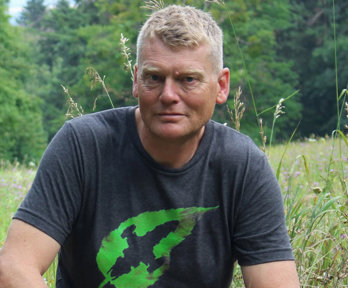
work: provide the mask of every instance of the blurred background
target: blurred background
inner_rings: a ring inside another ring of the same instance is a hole
[[[145,7],[155,1],[97,0],[58,1],[30,0],[0,0],[0,159],[23,162],[38,162],[47,144],[66,120],[79,115],[70,109],[78,107],[85,113],[112,108],[107,93],[115,107],[137,104],[131,93],[132,78],[126,64],[134,65],[136,36],[146,17],[151,11]],[[240,130],[252,137],[257,144],[261,145],[260,118],[264,134],[275,143],[280,143],[288,140],[297,127],[294,139],[330,136],[335,129],[344,130],[347,123],[346,113],[343,108],[348,80],[348,2],[344,0],[328,1],[262,0],[210,1],[165,1],[165,4],[188,4],[210,12],[224,31],[224,62],[231,71],[231,94],[227,104],[217,107],[214,120],[234,126],[229,110],[235,112],[234,96],[240,86],[242,91],[239,99],[245,109]],[[280,100],[283,106],[281,114],[275,125],[276,107]],[[121,42],[121,35],[130,40]],[[129,50],[125,51],[124,43]]]

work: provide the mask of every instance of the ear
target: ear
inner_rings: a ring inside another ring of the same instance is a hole
[[[137,65],[134,65],[134,74],[133,85],[132,89],[133,95],[134,97],[138,98],[138,88],[137,77],[138,69]]]
[[[219,72],[218,79],[218,94],[216,99],[216,103],[218,104],[222,104],[226,102],[229,94],[230,88],[230,72],[228,68],[224,68]]]

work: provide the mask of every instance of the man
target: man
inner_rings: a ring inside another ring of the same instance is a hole
[[[229,93],[229,70],[222,66],[222,32],[209,15],[192,7],[169,6],[152,14],[141,30],[138,38],[133,93],[138,99],[139,106],[108,110],[68,121],[57,134],[45,152],[32,187],[14,218],[0,256],[0,287],[45,287],[42,275],[59,251],[59,265],[57,273],[57,287],[230,287],[234,262],[238,260],[247,287],[299,287],[298,279],[285,224],[280,190],[265,157],[249,138],[231,129],[210,120],[216,104],[225,103]]]

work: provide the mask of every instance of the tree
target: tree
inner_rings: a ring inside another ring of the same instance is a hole
[[[254,94],[258,113],[276,105],[280,99],[294,93],[297,82],[297,76],[292,70],[292,63],[286,59],[281,58],[277,53],[276,46],[276,35],[280,29],[287,29],[289,16],[287,1],[279,1],[275,4],[268,1],[248,1],[245,5],[243,1],[225,2],[225,5],[218,5],[204,1],[196,1],[192,0],[185,3],[209,11],[224,30],[225,38],[225,62],[227,66],[231,67],[233,88],[243,87],[243,100],[247,106],[247,113],[242,125],[242,130],[257,139],[259,138],[259,130],[250,93],[246,79],[249,80]],[[121,33],[130,39],[128,43],[135,59],[135,45],[137,33],[146,17],[147,11],[138,7],[144,6],[144,1],[123,1],[114,2],[102,1],[97,2],[101,13],[108,15],[109,22],[100,25],[88,26],[79,29],[79,35],[83,37],[87,44],[86,57],[81,60],[87,66],[94,66],[101,74],[106,76],[113,99],[116,99],[117,106],[131,103],[131,82],[130,75],[125,74],[120,68],[123,66],[119,43]],[[301,106],[295,98],[287,102],[287,121],[279,121],[276,128],[280,137],[288,137],[296,125],[295,119],[300,119]],[[73,87],[78,94],[84,106],[93,101],[93,95],[86,88],[86,79]],[[226,108],[222,107],[218,109],[213,118],[221,122],[228,122]],[[262,114],[264,121],[270,128],[272,122],[273,112]],[[239,41],[242,54],[245,60],[244,64],[236,43],[236,36]],[[178,2],[166,0],[165,5]],[[82,95],[91,95],[87,98],[81,99]],[[234,104],[229,100],[228,104],[231,108]],[[233,34],[233,28],[236,28],[236,35]],[[106,105],[99,106],[105,108],[108,104],[106,100]],[[100,88],[98,95],[103,93]]]
[[[291,26],[279,35],[279,53],[284,57],[288,57],[293,60],[295,70],[299,76],[299,81],[298,88],[301,92],[301,103],[305,109],[299,132],[304,136],[308,136],[313,133],[317,135],[322,135],[329,134],[336,128],[337,122],[337,93],[339,94],[341,90],[347,87],[348,81],[348,71],[345,66],[348,61],[348,5],[347,1],[339,0],[335,1],[335,15],[333,12],[333,2],[328,0],[316,1],[302,1],[292,0]],[[335,45],[337,50],[337,92],[336,89]],[[334,24],[336,27],[336,44],[334,38]]]
[[[137,34],[149,11],[140,8],[146,3],[140,0],[132,1],[126,0],[114,1],[100,0],[94,1],[80,0],[71,8],[66,0],[60,0],[55,8],[47,12],[41,22],[42,26],[35,31],[31,30],[33,48],[37,50],[33,56],[41,73],[34,72],[42,82],[40,86],[47,87],[46,91],[37,91],[43,100],[42,108],[44,115],[45,129],[51,138],[64,120],[66,98],[60,85],[67,87],[72,95],[84,108],[86,113],[93,111],[94,101],[97,97],[97,110],[111,107],[101,84],[95,83],[93,91],[89,89],[92,79],[84,73],[88,67],[94,67],[105,81],[109,93],[116,107],[137,103],[131,96],[131,75],[123,69],[124,63],[121,53],[120,38],[122,34],[130,40],[126,43],[130,48],[133,66],[135,57],[135,46]],[[271,1],[249,0],[227,1],[222,5],[206,1],[192,0],[184,3],[210,12],[224,30],[225,65],[231,68],[232,93],[241,85],[243,90],[242,99],[247,109],[242,124],[242,131],[252,136],[255,140],[260,139],[257,118],[262,117],[265,127],[271,127],[274,109],[279,100],[293,94],[298,84],[297,74],[293,70],[293,63],[277,50],[278,36],[282,30],[289,28],[290,8],[287,0]],[[286,117],[277,120],[276,134],[279,139],[289,137],[301,115],[301,105],[295,96],[290,100],[285,102],[286,108]],[[218,109],[213,118],[220,122],[229,122],[225,106]],[[181,1],[167,0],[166,5]],[[230,99],[227,104],[231,109],[234,103]],[[26,85],[33,93],[34,85]]]
[[[31,54],[32,58],[36,64],[36,69],[31,70],[34,79],[33,83],[29,83],[26,88],[32,93],[36,90],[42,100],[41,108],[43,112],[44,122],[44,127],[48,134],[50,140],[65,121],[66,102],[67,98],[62,89],[61,85],[70,86],[77,82],[83,77],[84,71],[79,69],[79,60],[84,57],[85,42],[77,35],[77,29],[87,24],[89,17],[75,7],[71,7],[68,1],[64,0],[60,0],[54,9],[48,10],[41,22],[41,29],[32,29],[28,32],[27,36],[32,45],[32,50]]]
[[[293,64],[290,59],[279,54],[277,50],[277,35],[283,30],[289,28],[290,14],[289,2],[285,0],[277,1],[261,1],[257,0],[241,1],[226,1],[224,5],[212,5],[210,10],[224,31],[224,38],[225,64],[231,68],[231,82],[232,94],[238,87],[242,87],[242,100],[246,107],[244,117],[242,121],[241,130],[251,136],[257,143],[261,139],[259,135],[258,119],[262,118],[266,131],[269,135],[272,124],[275,107],[281,98],[286,98],[295,93],[298,81],[298,77],[293,68]],[[301,116],[301,104],[296,96],[284,103],[286,107],[286,114],[279,119],[275,128],[276,135],[279,140],[288,138],[291,134]],[[233,109],[233,97],[229,97],[228,106]]]
[[[16,159],[20,161],[38,161],[40,158],[46,143],[46,138],[42,126],[41,112],[38,98],[34,95],[27,94],[23,89],[24,83],[29,80],[26,73],[28,66],[28,60],[24,51],[25,44],[20,40],[22,36],[19,29],[10,25],[6,13],[6,2],[0,0],[0,136],[0,158],[12,161]]]
[[[39,28],[42,26],[42,21],[46,11],[46,7],[44,4],[44,0],[29,0],[24,8],[24,10],[21,14],[19,18],[18,23],[28,27]]]

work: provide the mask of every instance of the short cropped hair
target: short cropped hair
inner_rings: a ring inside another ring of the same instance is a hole
[[[170,5],[170,6],[154,12],[151,15],[142,27],[139,33],[137,41],[137,57],[136,62],[138,65],[141,55],[141,51],[146,40],[151,38],[158,37],[163,43],[169,47],[186,47],[193,48],[206,43],[211,46],[211,54],[214,67],[214,70],[219,71],[223,68],[223,35],[222,31],[210,14],[196,8],[189,6]]]

